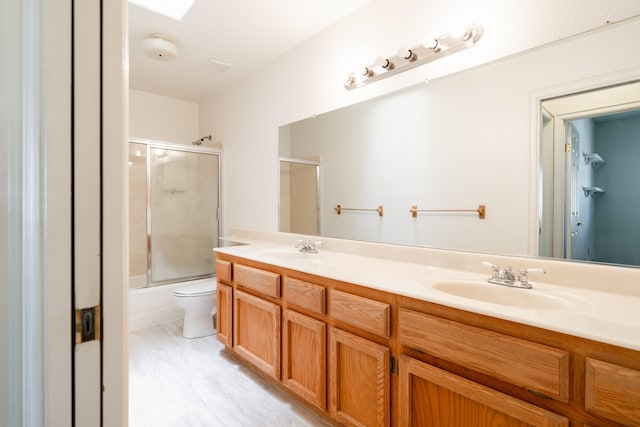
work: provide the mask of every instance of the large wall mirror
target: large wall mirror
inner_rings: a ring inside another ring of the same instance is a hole
[[[632,53],[635,40],[640,39],[640,20],[633,19],[494,62],[281,127],[279,155],[289,163],[296,161],[318,164],[318,194],[311,197],[318,204],[309,212],[317,212],[318,233],[323,236],[491,253],[535,256],[539,255],[634,265],[628,258],[573,257],[559,242],[571,233],[554,198],[563,191],[570,191],[571,181],[564,178],[572,169],[556,170],[553,165],[572,162],[557,160],[565,154],[545,149],[544,137],[549,135],[542,103],[549,99],[640,79],[640,58]],[[283,203],[281,191],[280,230],[300,233],[291,222],[288,201]],[[284,180],[287,193],[292,186],[290,173]],[[636,224],[628,233],[640,236],[640,226]],[[562,120],[565,130],[577,124]],[[575,185],[577,198],[586,191]],[[585,167],[581,151],[582,169],[593,170],[594,166]],[[634,251],[640,251],[640,244],[636,238]],[[562,200],[564,207],[572,195]]]

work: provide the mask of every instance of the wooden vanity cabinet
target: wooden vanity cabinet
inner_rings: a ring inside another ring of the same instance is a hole
[[[585,385],[585,410],[625,425],[634,426],[640,426],[640,371],[590,358],[586,359]]]
[[[334,327],[329,332],[329,383],[330,393],[329,404],[331,416],[340,422],[350,426],[359,426],[378,427],[390,425],[390,348]]]
[[[391,352],[390,347],[378,343],[366,338],[372,334],[381,338],[381,342],[386,342],[391,336],[391,304],[335,288],[330,290],[327,312],[330,318],[346,328],[355,328],[353,333],[348,332],[337,326],[330,328],[329,339],[329,405],[331,416],[342,423],[352,426],[390,426],[390,385],[391,379],[390,364]]]
[[[324,316],[326,309],[326,287],[317,284],[284,275],[282,279],[283,283],[282,290],[285,307],[283,311],[282,358],[282,384],[297,395],[321,409],[326,411],[327,405],[326,369],[327,363],[327,328]],[[315,317],[301,313],[307,312]]]
[[[301,397],[321,409],[326,409],[326,330],[326,323],[290,309],[284,309],[283,316],[282,352],[282,384]]]
[[[228,347],[233,347],[233,290],[232,286],[223,283],[218,280],[216,294],[217,298],[216,327],[216,331],[218,340]]]
[[[539,395],[565,402],[569,401],[569,352],[552,347],[438,317],[412,310],[401,308],[399,312],[399,336],[402,343],[408,346],[509,383],[516,385]]]
[[[233,314],[233,348],[236,353],[270,376],[278,380],[280,379],[280,350],[281,330],[280,315],[281,307],[274,303],[236,289],[234,293]]]
[[[218,340],[228,347],[232,347],[233,325],[232,321],[233,309],[233,289],[231,285],[232,279],[232,263],[228,261],[216,258],[216,278],[217,282],[216,299],[216,332]]]
[[[218,280],[217,337],[233,352],[264,373],[315,411],[341,425],[356,426],[591,426],[640,426],[640,352],[393,294],[230,256],[224,256],[216,262],[222,275]]]
[[[399,409],[399,426],[424,427],[452,426],[461,427],[491,427],[495,426],[516,427],[534,426],[545,427],[556,427],[569,426],[569,420],[564,417],[438,368],[403,355],[399,363],[399,389],[398,393]]]

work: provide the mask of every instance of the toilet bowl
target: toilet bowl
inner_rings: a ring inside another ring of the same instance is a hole
[[[215,313],[216,301],[216,281],[207,281],[189,284],[178,287],[174,289],[173,294],[174,300],[177,305],[185,310],[183,329],[183,336],[186,338],[198,338],[214,334],[213,315]]]

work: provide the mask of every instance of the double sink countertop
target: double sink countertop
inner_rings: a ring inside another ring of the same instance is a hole
[[[318,253],[301,253],[291,245],[260,241],[254,241],[244,245],[215,248],[216,252],[367,287],[438,304],[611,344],[640,351],[640,296],[595,289],[561,285],[545,282],[546,275],[529,276],[529,282],[533,284],[533,289],[519,289],[488,283],[491,272],[488,268],[485,273],[387,259],[318,248]]]

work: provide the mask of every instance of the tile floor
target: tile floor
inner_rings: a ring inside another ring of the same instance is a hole
[[[327,422],[227,354],[214,336],[188,340],[181,336],[181,320],[130,332],[129,387],[129,427],[138,427],[245,426],[275,427],[286,426],[330,426]]]

